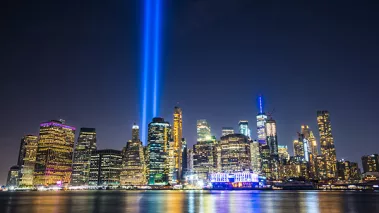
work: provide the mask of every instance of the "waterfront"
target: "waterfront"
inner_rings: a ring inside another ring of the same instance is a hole
[[[56,213],[73,212],[77,213],[92,212],[100,213],[107,212],[115,213],[120,212],[222,212],[253,212],[257,213],[272,212],[287,212],[334,213],[357,212],[379,212],[379,193],[373,192],[315,191],[50,191],[46,192],[4,192],[0,193],[0,213],[35,213],[39,212],[48,213],[52,212]]]

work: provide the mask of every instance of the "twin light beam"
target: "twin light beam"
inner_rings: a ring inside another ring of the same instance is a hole
[[[144,144],[148,141],[146,139],[147,133],[147,126],[150,121],[159,114],[159,105],[160,95],[159,91],[160,63],[161,27],[161,12],[162,8],[161,4],[161,0],[144,0],[143,12],[144,16],[143,21],[143,53],[142,76],[142,97],[143,97],[141,106],[142,116],[141,139]]]

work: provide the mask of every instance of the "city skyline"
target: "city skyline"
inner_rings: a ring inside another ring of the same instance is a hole
[[[359,163],[361,156],[375,153],[378,148],[374,129],[378,120],[377,109],[375,73],[377,66],[376,58],[378,48],[376,40],[378,33],[375,20],[378,15],[375,8],[364,3],[344,3],[345,7],[335,2],[322,3],[270,4],[266,2],[256,3],[247,0],[229,1],[206,0],[202,1],[183,1],[170,3],[172,10],[166,10],[167,20],[164,26],[162,68],[162,96],[159,116],[172,121],[172,108],[178,101],[183,111],[183,135],[190,147],[196,141],[196,119],[206,119],[212,127],[212,133],[219,138],[222,126],[232,126],[237,133],[239,120],[248,120],[254,138],[257,109],[256,98],[260,93],[264,95],[266,112],[276,109],[274,117],[277,123],[278,143],[291,147],[301,124],[309,125],[319,142],[315,112],[326,108],[331,112],[334,138],[338,159],[344,158]],[[24,9],[11,2],[5,15],[7,19],[1,41],[5,55],[0,67],[6,74],[0,79],[2,87],[0,94],[3,101],[0,110],[4,115],[1,120],[0,141],[1,147],[0,182],[4,183],[4,176],[11,165],[15,164],[21,137],[28,134],[38,135],[38,124],[44,121],[62,118],[74,127],[94,127],[97,131],[99,148],[121,149],[131,137],[129,129],[134,122],[141,126],[140,117],[139,76],[140,52],[139,15],[135,1],[128,1],[121,4],[91,1],[86,11],[81,10],[83,4],[67,5],[44,4],[42,8],[30,2]],[[70,18],[64,18],[65,14],[71,14]]]

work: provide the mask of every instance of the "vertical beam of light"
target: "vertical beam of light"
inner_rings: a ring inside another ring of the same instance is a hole
[[[161,0],[155,0],[155,15],[154,44],[154,81],[153,106],[153,115],[154,117],[158,116],[159,106],[159,102],[158,104],[159,99],[158,95],[159,91],[159,84],[158,86],[159,78],[159,71],[160,50],[159,52],[160,46],[160,37],[161,19],[160,21],[161,13],[160,14],[161,6]]]
[[[147,104],[148,98],[148,90],[149,86],[148,84],[149,62],[150,52],[149,54],[150,40],[150,25],[151,17],[150,19],[151,13],[151,0],[145,0],[144,11],[144,15],[143,40],[144,38],[143,45],[143,72],[142,81],[143,79],[142,87],[143,91],[142,110],[142,124],[141,139],[144,144],[146,142],[147,126],[147,116],[148,102]]]

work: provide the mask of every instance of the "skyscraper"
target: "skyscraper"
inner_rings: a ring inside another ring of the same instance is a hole
[[[315,137],[312,131],[310,131],[309,140],[309,144],[311,148],[311,153],[316,156],[318,155],[318,151],[317,142]]]
[[[7,180],[7,186],[10,187],[17,187],[19,186],[20,178],[20,167],[17,165],[13,166],[9,169]]]
[[[34,185],[54,185],[58,183],[70,183],[70,179],[72,171],[72,163],[74,143],[75,133],[75,128],[71,126],[65,125],[64,121],[59,121],[51,120],[53,121],[45,122],[40,124],[40,129],[38,145],[34,175]]]
[[[169,143],[171,139],[171,125],[162,118],[153,118],[152,122],[148,126],[148,144],[147,149],[148,155],[147,153],[148,161],[147,169],[148,183],[150,185],[164,185],[168,183],[169,179]]]
[[[373,155],[362,156],[362,161],[363,169],[364,173],[371,172],[379,172],[379,155],[377,154],[371,154]]]
[[[206,141],[211,139],[211,128],[207,121],[204,119],[197,121],[197,141]]]
[[[285,145],[278,145],[278,150],[279,160],[284,161],[282,160],[287,161],[289,161],[290,157],[289,153],[288,152],[288,147]]]
[[[270,154],[273,155],[278,155],[278,145],[277,134],[276,125],[276,121],[271,118],[272,119],[267,120],[266,124],[266,128],[267,140],[266,138],[267,143],[269,146],[270,150]]]
[[[180,177],[182,181],[184,179],[185,173],[188,173],[188,163],[187,165],[188,159],[188,152],[187,143],[185,139],[186,138],[182,138],[182,161],[181,159],[182,165],[182,170],[181,177]]]
[[[248,137],[249,139],[251,138],[251,134],[250,130],[248,126],[248,121],[246,120],[243,120],[239,121],[239,133],[244,135]]]
[[[294,152],[294,156],[300,158],[304,159],[304,154],[305,154],[304,150],[304,146],[302,141],[300,140],[294,140],[293,143]]]
[[[216,150],[217,152],[216,145],[216,141],[213,137],[208,140],[204,140],[200,141],[193,145],[193,155],[192,159],[193,167],[193,171],[200,179],[207,180],[208,176],[209,173],[215,171],[215,165],[217,165]]]
[[[25,146],[27,142],[26,139],[27,141],[27,137],[23,137],[21,140],[19,149],[19,153],[17,163],[17,165],[21,168],[23,164],[23,161],[25,157]]]
[[[250,141],[250,145],[251,163],[251,170],[255,173],[260,173],[261,171],[261,163],[260,146],[258,141],[254,140],[255,141]]]
[[[336,166],[337,166],[336,152],[333,138],[331,125],[329,113],[328,111],[318,111],[317,114],[317,118],[320,137],[321,153],[323,156],[324,154],[326,168],[326,172],[327,178],[335,179],[337,175],[337,170]]]
[[[234,129],[231,127],[222,127],[222,136],[225,136],[230,134],[234,134]]]
[[[89,185],[94,186],[116,186],[120,185],[120,175],[122,168],[122,153],[118,150],[106,149],[104,150],[96,150],[91,153],[90,170],[89,181]]]
[[[33,135],[28,135],[23,138],[23,139],[25,147],[25,153],[22,166],[21,167],[21,180],[20,185],[23,187],[32,187],[33,185],[33,174],[35,165],[37,149],[38,145],[38,137]]]
[[[259,99],[259,112],[257,116],[256,115],[257,121],[257,126],[258,142],[262,144],[266,144],[266,125],[267,117],[263,110],[262,96],[259,96],[258,101]]]
[[[229,173],[237,172],[250,171],[251,162],[250,147],[248,141],[248,137],[243,134],[233,134],[221,137],[220,145],[221,151],[221,171]]]
[[[139,138],[139,125],[134,124],[132,128],[132,140],[128,141],[124,150],[123,157],[122,170],[120,176],[120,185],[142,185],[146,184],[145,165],[144,152],[142,142]]]
[[[182,112],[181,108],[180,108],[176,106],[174,109],[173,120],[173,127],[172,132],[174,145],[173,149],[174,159],[174,176],[176,180],[180,180],[182,175],[182,148],[183,150],[182,143]]]
[[[83,186],[88,185],[90,168],[91,153],[96,150],[97,146],[96,132],[95,128],[81,128],[80,131],[75,148],[74,155],[73,164],[73,168],[71,179],[71,185],[76,186]]]

